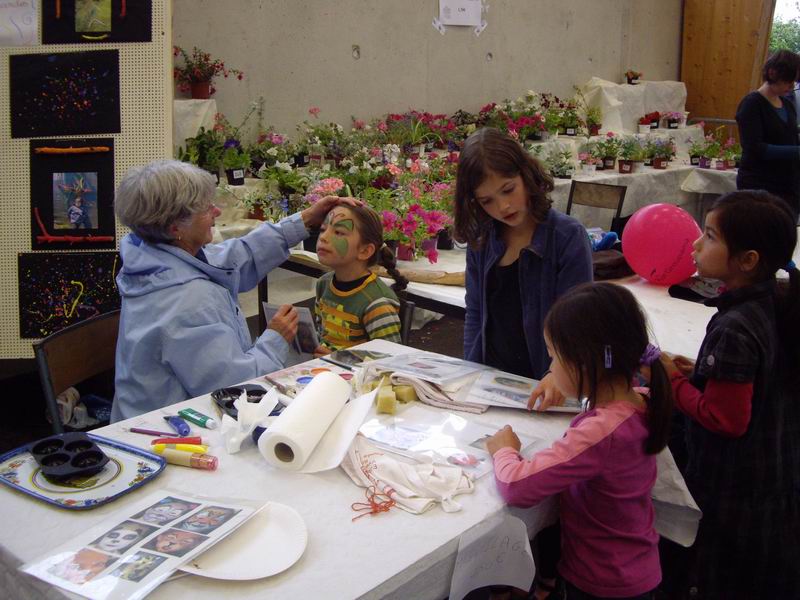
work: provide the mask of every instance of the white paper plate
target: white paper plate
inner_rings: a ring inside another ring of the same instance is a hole
[[[179,569],[195,575],[218,579],[231,580],[253,580],[278,574],[291,566],[302,556],[307,544],[307,529],[304,521],[298,512],[289,506],[277,503],[270,503],[228,536]]]

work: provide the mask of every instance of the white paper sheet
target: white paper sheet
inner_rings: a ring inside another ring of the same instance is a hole
[[[443,25],[466,26],[479,26],[481,23],[481,0],[439,0],[439,20]]]
[[[37,44],[38,0],[8,0],[0,2],[0,46],[28,46]]]
[[[525,590],[530,589],[535,575],[535,566],[528,538],[527,529],[523,521],[508,514],[504,514],[479,524],[462,535],[459,541],[458,553],[452,578],[449,596],[450,600],[461,600],[472,590],[491,585],[506,585]]]

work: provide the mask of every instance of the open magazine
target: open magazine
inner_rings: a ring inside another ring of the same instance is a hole
[[[299,316],[298,330],[293,342],[293,346],[298,353],[303,354],[313,354],[314,350],[320,345],[311,311],[305,307],[295,307]],[[264,302],[262,303],[266,321],[268,322],[274,317],[280,306]]]
[[[495,406],[527,409],[527,404],[531,394],[540,381],[531,379],[496,370],[482,371],[473,384],[465,398],[468,402]],[[577,398],[567,398],[562,406],[552,406],[546,410],[552,412],[581,413],[583,409],[582,403]]]
[[[487,368],[483,365],[438,354],[420,351],[407,354],[393,356],[369,362],[368,369],[378,372],[391,372],[422,380],[436,385],[446,392],[454,392],[459,390],[467,383],[471,383],[478,372]]]

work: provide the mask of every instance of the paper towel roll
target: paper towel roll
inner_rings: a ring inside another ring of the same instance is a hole
[[[324,372],[315,376],[259,439],[258,445],[260,453],[270,464],[278,468],[289,470],[300,470],[350,397],[350,384],[336,374],[329,372]]]

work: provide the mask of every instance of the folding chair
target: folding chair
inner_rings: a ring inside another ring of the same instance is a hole
[[[570,215],[573,204],[611,210],[615,211],[613,219],[619,219],[627,190],[626,186],[603,184],[591,182],[573,180],[571,186],[566,210],[566,214]]]
[[[403,345],[407,345],[411,329],[415,307],[415,302],[401,300],[401,306],[399,316],[401,323],[401,342]]]
[[[60,418],[56,397],[70,387],[101,373],[113,370],[119,326],[120,310],[115,310],[80,322],[63,329],[33,344],[42,386],[55,434],[65,431]]]

